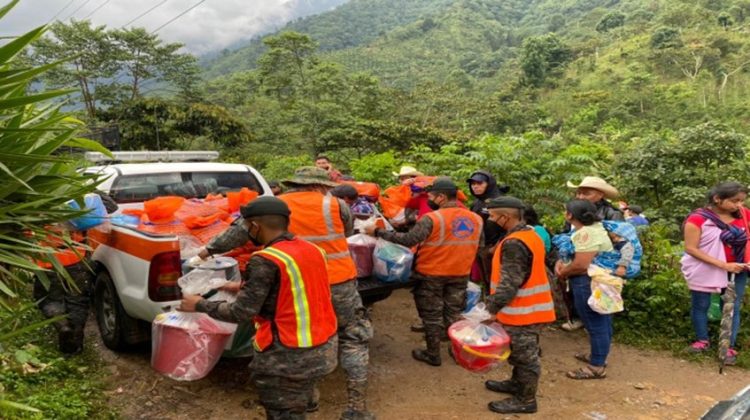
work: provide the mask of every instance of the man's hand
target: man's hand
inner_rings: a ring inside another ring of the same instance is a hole
[[[375,236],[375,232],[378,228],[376,224],[372,223],[374,224],[369,224],[363,227],[364,233],[365,233],[371,236]]]
[[[203,260],[207,259],[210,255],[209,251],[208,251],[204,246],[198,254],[198,258],[199,257]]]
[[[203,299],[200,295],[185,295],[181,301],[180,305],[177,310],[185,312],[195,312],[197,303]]]
[[[615,275],[619,277],[624,277],[626,273],[626,267],[624,266],[618,266],[618,267],[615,272]]]
[[[559,278],[563,278],[565,277],[562,272],[564,265],[562,261],[560,260],[558,260],[555,264],[555,271],[554,269],[555,275]]]
[[[243,283],[240,281],[232,281],[234,282],[230,282],[219,288],[220,290],[235,294],[239,292]]]

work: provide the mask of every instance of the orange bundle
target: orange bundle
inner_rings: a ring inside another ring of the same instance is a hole
[[[246,205],[251,201],[258,197],[258,192],[249,189],[244,187],[238,192],[227,192],[228,209],[231,214],[238,211],[240,207]]]
[[[406,205],[411,198],[412,194],[410,187],[406,185],[401,185],[397,186],[393,186],[388,188],[384,191],[384,195],[379,198],[379,202],[383,214],[386,218],[391,219],[397,217],[400,212],[403,211]]]
[[[173,220],[172,222],[166,223],[160,223],[156,224],[152,223],[142,223],[138,226],[138,230],[143,232],[160,235],[190,235],[190,230],[180,221]]]
[[[370,197],[376,200],[380,197],[380,188],[377,184],[369,182],[351,181],[344,181],[340,184],[346,184],[350,185],[355,188],[359,196],[363,196]]]
[[[150,221],[156,223],[168,223],[173,221],[175,212],[182,206],[186,198],[174,196],[166,196],[164,197],[160,197],[144,202],[144,211]]]
[[[204,227],[194,228],[188,231],[203,244],[207,244],[210,240],[219,235],[223,232],[229,227],[229,223],[221,220],[214,221],[214,223]]]

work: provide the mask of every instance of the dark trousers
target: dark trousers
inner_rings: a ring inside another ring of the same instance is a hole
[[[590,365],[597,367],[604,367],[609,353],[613,334],[612,317],[611,313],[606,315],[597,313],[590,308],[588,304],[588,300],[591,295],[591,278],[587,275],[581,275],[569,278],[570,287],[574,297],[574,302],[577,312],[580,317],[589,336],[590,344]]]
[[[318,379],[308,380],[292,379],[280,376],[257,374],[253,376],[253,381],[259,396],[260,403],[266,409],[266,418],[270,420],[289,420],[304,419],[306,415],[306,410],[308,403],[313,398],[313,391]]]
[[[425,337],[428,353],[439,356],[440,346],[440,339],[443,333],[452,324],[461,318],[461,313],[465,307],[468,276],[464,278],[444,278],[422,277],[414,290],[414,297],[416,306],[425,328]]]
[[[90,302],[90,291],[93,275],[89,268],[83,262],[65,267],[72,281],[71,285],[58,274],[51,272],[46,272],[50,287],[46,288],[38,276],[35,280],[33,290],[34,299],[38,302],[38,306],[45,317],[50,318],[67,314],[66,318],[54,324],[58,330],[67,330],[80,331],[82,340],[82,332],[89,314]]]
[[[511,354],[508,360],[509,364],[513,367],[511,380],[518,384],[520,391],[515,395],[518,399],[524,402],[528,402],[534,400],[536,396],[539,381],[541,374],[541,366],[539,358],[539,337],[540,329],[538,325],[520,327],[514,326],[504,326],[511,339]]]

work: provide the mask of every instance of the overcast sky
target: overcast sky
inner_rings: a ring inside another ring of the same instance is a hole
[[[260,32],[282,25],[293,15],[292,4],[299,0],[207,0],[194,9],[162,29],[158,33],[164,41],[184,43],[189,51],[198,54],[208,53],[220,50],[238,41],[250,38]],[[64,20],[72,18],[81,20],[91,13],[89,18],[93,23],[110,27],[120,27],[164,0],[22,0],[2,21],[0,28],[0,35],[4,36],[21,34],[32,28],[47,22],[57,15],[57,19]],[[151,32],[201,0],[166,0],[163,4],[138,20],[132,26],[142,26]],[[0,0],[0,5],[7,3],[7,0]],[[308,3],[315,0],[301,0]]]

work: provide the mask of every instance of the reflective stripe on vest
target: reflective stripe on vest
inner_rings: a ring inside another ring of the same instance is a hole
[[[492,262],[491,282],[490,293],[495,294],[501,282],[502,263],[501,259],[503,247],[506,241],[511,239],[520,240],[531,251],[532,257],[531,273],[525,284],[520,288],[511,302],[500,310],[497,315],[497,319],[503,324],[518,326],[552,322],[556,319],[550,285],[546,270],[544,244],[536,232],[530,229],[511,233],[500,243],[495,251]]]
[[[255,319],[257,333],[254,338],[254,346],[258,351],[262,351],[272,344],[276,335],[280,344],[290,348],[310,348],[322,344],[335,334],[337,329],[336,316],[332,305],[324,252],[313,244],[297,238],[279,242],[253,255],[272,261],[279,269],[280,283],[273,320],[258,316]]]
[[[303,191],[283,194],[279,197],[290,207],[291,213],[289,230],[300,238],[311,242],[321,247],[326,253],[328,264],[329,281],[333,284],[341,283],[356,278],[356,267],[349,251],[348,243],[346,241],[344,223],[341,219],[338,199],[328,194],[324,195],[317,192],[307,192]]]
[[[423,217],[429,217],[433,223],[432,231],[428,237],[418,248],[415,271],[425,276],[450,276],[454,277],[469,276],[472,265],[476,257],[483,226],[482,218],[467,209],[452,207],[438,210],[424,215]]]

